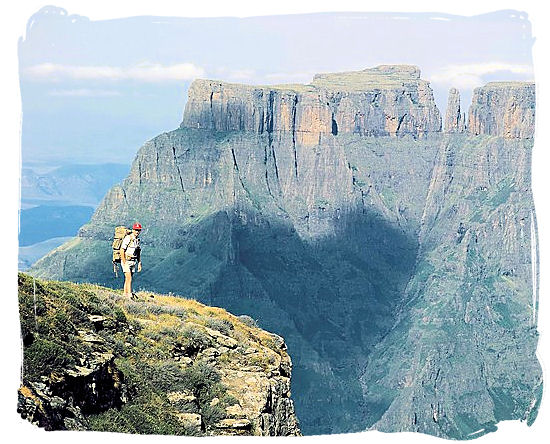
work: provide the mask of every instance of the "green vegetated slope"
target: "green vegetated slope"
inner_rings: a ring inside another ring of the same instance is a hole
[[[397,324],[369,358],[362,380],[369,411],[369,426],[384,431],[417,431],[459,439],[475,438],[495,429],[496,422],[513,419],[534,421],[542,393],[542,371],[535,354],[538,336],[536,325],[537,319],[533,283],[537,278],[534,270],[536,235],[530,184],[530,164],[532,141],[514,141],[491,137],[469,137],[457,135],[446,139],[439,150],[437,166],[432,179],[420,239],[421,248],[413,276],[408,285]]]
[[[300,433],[289,395],[291,364],[282,338],[257,328],[251,318],[234,316],[222,309],[203,305],[194,300],[140,292],[135,300],[124,298],[121,292],[93,285],[39,280],[19,273],[19,300],[24,357],[22,385],[19,391],[19,410],[23,417],[47,429],[91,430],[149,434],[202,435],[295,435]]]

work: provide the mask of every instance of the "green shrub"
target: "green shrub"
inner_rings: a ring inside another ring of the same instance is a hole
[[[123,341],[119,339],[115,339],[113,342],[113,353],[117,356],[125,357],[128,356],[128,348]]]
[[[129,329],[134,333],[139,333],[142,329],[140,322],[134,319],[132,319],[128,321],[128,323]]]
[[[186,376],[184,370],[182,370],[178,364],[170,361],[151,364],[147,364],[143,367],[145,379],[149,382],[154,390],[158,390],[163,392],[170,391],[177,391],[188,387],[188,384],[185,380]]]
[[[24,350],[24,369],[26,377],[31,379],[41,375],[47,375],[52,372],[71,366],[75,364],[74,358],[61,346],[49,340],[41,338],[36,338],[33,343]]]
[[[170,314],[178,317],[183,319],[187,317],[187,311],[183,308],[179,307],[163,306],[151,303],[143,302],[126,302],[126,309],[130,314],[134,315],[141,316],[149,314],[157,315],[166,314]]]
[[[225,416],[225,412],[223,408],[218,404],[214,405],[206,404],[201,410],[202,417],[205,424],[214,424],[222,420]]]
[[[126,342],[128,342],[132,347],[136,347],[139,345],[139,341],[135,336],[129,335],[130,336],[126,337]]]
[[[143,434],[176,435],[197,435],[197,431],[185,429],[173,414],[163,405],[156,403],[151,399],[137,399],[123,406],[120,410],[112,409],[98,415],[93,415],[88,418],[92,430],[124,433]]]
[[[161,306],[154,304],[148,304],[147,308],[147,312],[158,316],[166,312],[166,310]]]
[[[165,326],[160,329],[159,332],[161,335],[166,336],[173,338],[177,338],[181,332],[178,328],[173,327],[169,326]]]
[[[207,327],[218,331],[228,336],[230,336],[232,330],[234,330],[234,326],[229,320],[225,319],[211,318],[207,318],[205,323]]]
[[[184,320],[187,316],[187,310],[182,307],[176,306],[171,306],[173,307],[167,306],[169,307],[162,307],[164,313],[173,315],[178,317]]]
[[[181,344],[178,344],[179,347],[186,356],[192,356],[205,349],[210,347],[212,344],[212,339],[204,333],[196,328],[190,327],[186,327],[182,332],[182,338]]]
[[[152,330],[148,330],[144,332],[143,335],[144,336],[156,342],[158,342],[163,338],[162,334],[158,331]]]
[[[127,303],[126,305],[126,309],[129,314],[135,316],[145,315],[148,313],[147,310],[146,306],[144,304],[132,303]]]
[[[258,325],[256,321],[251,317],[247,315],[240,315],[239,318],[244,324],[250,327],[254,328],[258,328]]]
[[[76,334],[76,330],[74,326],[67,315],[67,313],[61,310],[58,310],[45,316],[39,320],[39,332],[56,339],[67,339],[71,335]]]
[[[71,305],[71,306],[67,307],[67,316],[69,317],[70,321],[74,323],[75,324],[79,324],[86,323],[89,321],[88,316],[86,312],[76,307]]]
[[[195,363],[190,367],[186,368],[183,372],[183,384],[184,388],[192,392],[197,399],[201,408],[213,398],[221,392],[219,384],[221,377],[214,367],[200,361]]]

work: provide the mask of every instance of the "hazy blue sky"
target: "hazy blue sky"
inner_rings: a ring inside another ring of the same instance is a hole
[[[462,90],[464,106],[469,103],[472,89],[492,80],[533,80],[531,26],[525,14],[515,11],[503,11],[472,17],[463,17],[444,14],[332,13],[245,18],[206,18],[140,17],[92,22],[84,17],[68,14],[61,8],[45,7],[30,18],[26,33],[19,46],[21,88],[23,107],[23,162],[55,165],[65,162],[130,162],[143,142],[162,132],[176,128],[180,124],[189,84],[195,78],[209,78],[256,84],[307,82],[318,72],[357,70],[382,64],[415,64],[421,68],[423,77],[431,82],[440,110],[443,114],[448,90],[452,85]]]

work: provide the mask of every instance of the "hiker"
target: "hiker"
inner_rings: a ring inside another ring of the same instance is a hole
[[[123,240],[120,249],[120,258],[121,266],[125,276],[124,289],[124,296],[133,297],[132,288],[131,289],[132,276],[135,271],[141,272],[140,242],[139,237],[142,227],[140,223],[134,223],[132,229],[131,233],[126,235]]]

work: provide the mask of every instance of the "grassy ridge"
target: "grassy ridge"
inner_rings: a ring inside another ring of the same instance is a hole
[[[81,358],[95,351],[114,353],[116,367],[122,372],[127,389],[127,402],[120,408],[114,408],[87,416],[88,428],[94,430],[131,433],[193,435],[205,433],[218,422],[227,417],[225,408],[240,404],[223,383],[219,368],[251,366],[269,370],[276,361],[275,357],[282,352],[272,335],[257,328],[252,320],[245,317],[239,318],[219,308],[205,306],[194,300],[140,292],[136,301],[124,298],[120,291],[89,284],[36,280],[26,274],[18,273],[21,326],[24,349],[24,368],[21,394],[28,393],[33,382],[39,381],[49,383],[62,379],[67,372],[81,365]],[[235,344],[257,347],[261,352],[244,356],[237,350],[222,349],[216,341],[220,337]],[[204,425],[202,432],[188,426],[180,420],[183,414],[200,414]],[[217,364],[213,365],[200,352],[215,349],[222,351]]]

